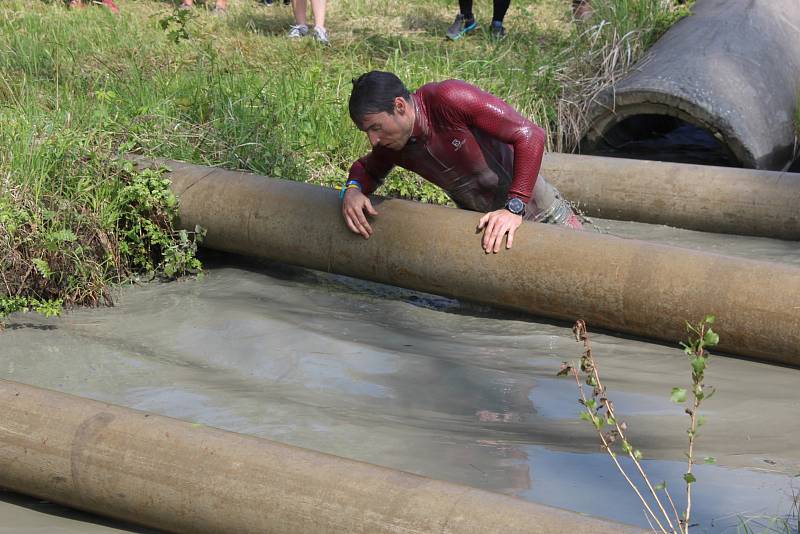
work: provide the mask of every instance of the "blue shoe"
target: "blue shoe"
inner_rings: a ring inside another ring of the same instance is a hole
[[[507,34],[505,29],[503,26],[502,22],[498,21],[492,21],[491,28],[491,32],[490,34],[493,40],[499,41],[505,39]]]
[[[447,29],[446,36],[453,41],[459,39],[468,33],[476,29],[477,25],[475,19],[466,19],[460,12],[456,17],[454,23]]]

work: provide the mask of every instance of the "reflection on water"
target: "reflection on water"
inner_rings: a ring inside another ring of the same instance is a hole
[[[241,432],[646,526],[641,510],[608,459],[601,455],[593,431],[578,420],[575,383],[554,377],[561,361],[580,356],[569,326],[350,278],[277,265],[230,260],[211,267],[205,279],[126,288],[116,308],[76,311],[56,320],[21,315],[16,323],[50,328],[13,328],[2,335],[0,373],[7,378]],[[695,510],[704,530],[723,531],[731,514],[763,510],[790,511],[790,476],[800,472],[797,371],[737,359],[715,358],[707,375],[720,392],[707,405],[708,422],[699,439],[699,456],[716,455],[721,466],[701,466]],[[667,400],[671,387],[688,382],[688,367],[679,348],[595,333],[593,346],[611,395],[630,426],[631,438],[645,453],[655,477],[680,487],[687,417]],[[654,227],[616,224],[615,232],[649,234],[729,249],[730,253],[768,255],[776,261],[798,262],[799,252],[783,250],[783,242],[746,238],[741,242]]]

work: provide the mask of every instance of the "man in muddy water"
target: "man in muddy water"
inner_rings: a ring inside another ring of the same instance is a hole
[[[453,80],[426,84],[411,94],[397,76],[389,72],[371,71],[354,80],[349,105],[350,116],[358,128],[366,133],[373,150],[352,165],[342,193],[342,211],[347,227],[367,239],[374,233],[367,216],[378,216],[368,197],[383,181],[392,168],[397,165],[412,171],[442,188],[460,208],[486,213],[478,221],[478,231],[483,230],[482,247],[486,253],[498,253],[506,236],[506,247],[511,249],[515,232],[524,220],[564,225],[576,229],[583,228],[571,206],[549,183],[538,175],[545,146],[545,132],[500,99],[463,81]]]

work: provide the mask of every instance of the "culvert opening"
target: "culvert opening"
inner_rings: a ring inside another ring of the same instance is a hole
[[[642,114],[629,117],[621,121],[606,131],[602,139],[583,153],[603,156],[618,157],[721,166],[736,167],[741,166],[730,149],[708,130],[672,116],[652,114]]]

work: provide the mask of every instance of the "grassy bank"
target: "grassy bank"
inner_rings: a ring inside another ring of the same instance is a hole
[[[596,17],[581,26],[572,23],[567,0],[514,1],[506,19],[510,38],[495,44],[483,32],[457,42],[445,42],[442,34],[456,12],[454,0],[390,0],[377,5],[367,0],[342,0],[330,3],[328,21],[333,46],[325,49],[309,39],[293,43],[284,38],[291,11],[282,7],[267,8],[250,0],[233,0],[227,16],[217,17],[201,6],[181,23],[172,3],[153,0],[122,0],[120,17],[100,7],[69,12],[60,1],[4,0],[0,10],[0,315],[27,307],[54,314],[61,305],[111,303],[108,287],[137,273],[160,273],[172,276],[197,269],[191,236],[171,229],[176,205],[163,178],[156,172],[139,173],[118,160],[127,152],[250,171],[273,176],[328,185],[341,183],[350,162],[369,148],[364,137],[350,123],[346,108],[351,78],[370,69],[394,70],[411,88],[438,79],[460,78],[500,95],[548,130],[552,150],[570,150],[579,132],[581,111],[595,90],[629,65],[686,10],[669,0],[595,0]],[[408,173],[395,172],[381,192],[431,202],[446,202],[443,192]],[[477,17],[488,27],[490,3],[476,3]],[[185,29],[189,38],[179,38],[179,29]]]

